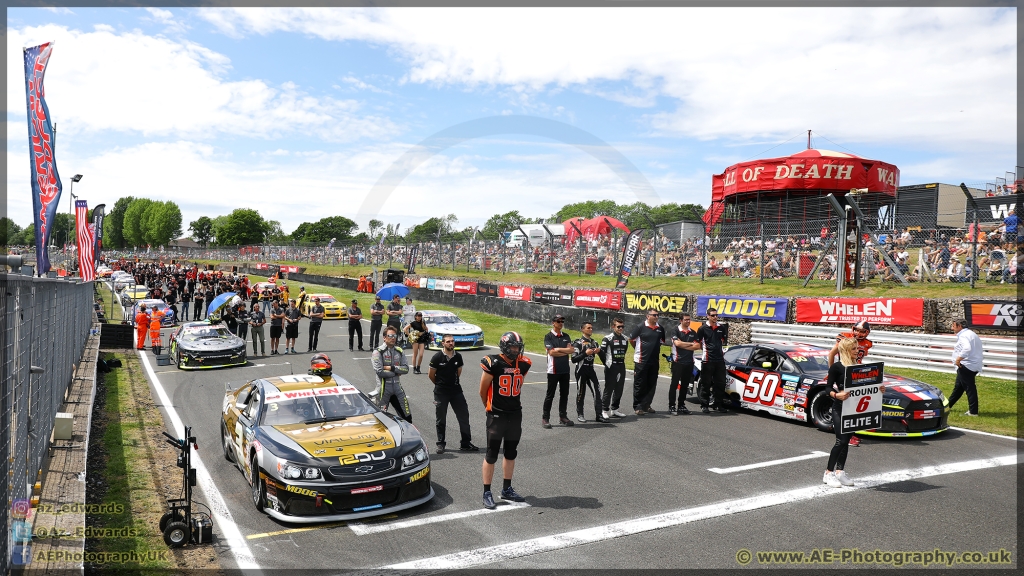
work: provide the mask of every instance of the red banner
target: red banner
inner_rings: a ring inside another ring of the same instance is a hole
[[[477,294],[477,282],[466,282],[454,281],[454,293],[473,294],[473,295]]]
[[[621,306],[621,293],[616,291],[594,290],[580,290],[578,289],[574,291],[574,305],[580,307],[588,307],[618,310]]]
[[[797,298],[796,303],[796,322],[801,323],[828,323],[851,324],[864,320],[874,324],[885,326],[893,325],[912,326],[923,326],[923,299],[863,298]]]
[[[727,168],[723,174],[713,176],[713,199],[738,193],[771,190],[841,190],[845,192],[853,188],[867,188],[869,192],[881,192],[894,196],[899,184],[899,169],[895,166],[881,161],[865,159],[848,154],[821,150],[809,149],[789,157],[755,160],[734,165]]]
[[[255,268],[259,270],[264,270],[268,269],[268,265],[269,264],[260,262],[261,263],[256,263]]]
[[[294,265],[287,265],[285,266],[280,266],[280,270],[283,272],[290,273],[298,273],[299,271],[299,267]]]
[[[498,295],[499,297],[509,299],[526,301],[530,301],[532,292],[531,287],[525,286],[509,286],[504,285],[499,286]]]

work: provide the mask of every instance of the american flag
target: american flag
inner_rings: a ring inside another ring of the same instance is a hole
[[[90,223],[87,217],[87,202],[83,200],[75,200],[76,212],[76,221],[80,274],[83,281],[87,282],[95,280],[95,272],[94,249],[95,243],[93,234],[90,228]]]

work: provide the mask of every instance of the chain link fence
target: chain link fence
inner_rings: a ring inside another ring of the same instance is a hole
[[[73,368],[82,355],[93,320],[93,284],[9,274],[3,276],[4,289],[2,293],[5,323],[5,329],[0,337],[2,380],[0,384],[0,474],[0,499],[6,504],[0,518],[0,560],[6,567],[12,551],[12,518],[18,514],[12,508],[16,501],[30,498],[33,485],[46,453],[55,418],[73,376]]]

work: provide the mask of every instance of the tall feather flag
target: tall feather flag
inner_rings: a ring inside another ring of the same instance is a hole
[[[103,231],[103,222],[105,214],[105,204],[100,204],[93,208],[94,244],[94,262],[99,262],[101,254]]]
[[[640,250],[640,246],[644,229],[634,229],[626,239],[619,271],[616,283],[616,289],[624,289],[626,286],[634,268]]]
[[[95,271],[94,248],[95,243],[88,218],[88,213],[87,202],[83,200],[75,200],[76,216],[77,242],[78,250],[80,275],[83,281],[88,282],[95,280]]]
[[[36,257],[39,275],[47,274],[51,267],[47,247],[53,227],[62,187],[55,163],[54,153],[55,133],[46,103],[43,82],[47,64],[52,51],[52,42],[23,49],[25,67],[28,129],[30,145],[30,164],[35,233]]]

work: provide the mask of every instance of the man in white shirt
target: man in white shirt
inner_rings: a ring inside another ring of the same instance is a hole
[[[973,331],[965,327],[966,321],[962,318],[957,318],[952,321],[952,330],[958,337],[952,353],[952,360],[957,369],[957,374],[954,389],[948,400],[950,410],[965,392],[967,396],[969,409],[964,415],[968,416],[978,416],[978,399],[975,381],[977,375],[982,370],[983,362],[983,354],[982,343],[978,335]]]

